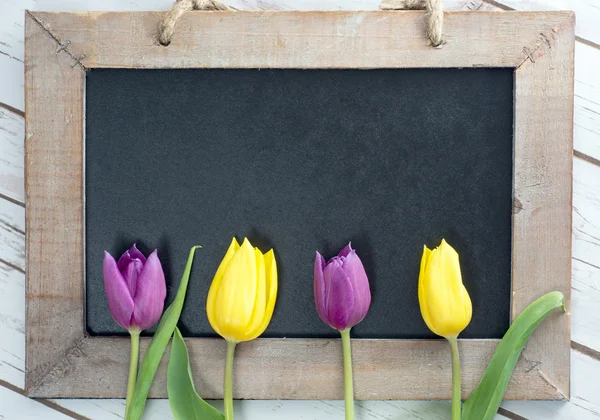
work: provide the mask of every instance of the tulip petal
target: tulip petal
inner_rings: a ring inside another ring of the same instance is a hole
[[[351,242],[349,242],[347,246],[342,249],[338,254],[338,257],[347,257],[353,250],[351,246]]]
[[[222,280],[223,274],[234,255],[240,247],[240,246],[235,238],[233,238],[228,249],[219,266],[216,272],[210,287],[207,299],[207,317],[213,329],[221,336],[223,335],[218,326],[215,312],[216,308],[215,301]]]
[[[429,278],[426,276],[428,263],[432,253],[433,252],[424,245],[423,253],[421,261],[421,265],[419,278],[418,285],[418,295],[421,314],[423,319],[430,330],[434,332],[434,327],[431,318],[427,296],[428,282]]]
[[[262,324],[256,334],[257,337],[264,332],[271,320],[275,305],[278,287],[278,278],[276,260],[273,250],[269,250],[264,256],[265,270],[265,280],[267,296],[266,306],[262,322]]]
[[[468,295],[462,281],[461,271],[459,261],[459,254],[443,239],[439,248],[440,258],[444,271],[444,277],[446,281],[446,286],[449,296],[451,296],[449,309],[453,315],[449,317],[448,328],[460,333],[466,326],[470,320],[470,316],[465,312],[465,295]]]
[[[371,296],[368,278],[361,260],[354,250],[351,250],[347,257],[343,260],[342,265],[344,270],[351,282],[354,299],[354,310],[348,322],[348,327],[353,327],[365,318],[371,303]]]
[[[135,243],[129,250],[129,253],[132,258],[136,258],[139,259],[144,265],[146,262],[146,258],[138,249]]]
[[[354,310],[354,295],[351,282],[343,268],[339,258],[333,257],[324,270],[324,280],[327,288],[326,305],[326,311],[327,317],[323,321],[332,327],[341,331],[346,329],[349,325],[349,321]]]
[[[157,254],[157,250],[154,250],[148,258],[137,280],[137,288],[134,297],[134,312],[132,322],[142,330],[148,329],[158,322],[163,312],[166,293],[166,284],[163,270]]]
[[[121,273],[124,279],[128,286],[131,296],[135,296],[136,294],[138,278],[144,266],[140,259],[135,258],[131,260],[124,270],[121,270]]]
[[[134,309],[134,303],[129,291],[129,288],[120,272],[114,259],[108,252],[104,251],[103,270],[104,283],[109,309],[113,317],[117,324],[126,329],[130,327],[131,320]]]
[[[255,251],[246,237],[239,250],[234,254],[223,275],[215,300],[215,319],[225,339],[237,341],[244,338],[245,330],[252,315],[256,294],[257,273]]]
[[[258,248],[254,248],[256,263],[257,280],[256,285],[256,296],[254,304],[254,308],[250,319],[246,329],[246,336],[244,341],[252,340],[263,332],[259,331],[263,323],[266,308],[267,298],[265,267],[265,263],[263,254]]]
[[[120,272],[123,274],[127,267],[132,261],[132,260],[136,259],[140,260],[144,265],[146,261],[145,256],[138,250],[135,243],[131,248],[123,253],[119,259],[117,263],[117,268],[118,266]]]
[[[422,261],[422,268],[423,274],[420,278],[419,289],[419,297],[422,315],[429,328],[436,334],[447,338],[456,337],[470,322],[472,311],[470,298],[462,282],[458,253],[443,239],[440,246],[430,252],[424,267]],[[427,257],[425,250],[423,258]]]
[[[314,296],[317,313],[322,320],[327,323],[326,318],[327,320],[326,303],[326,287],[323,272],[323,270],[326,266],[325,261],[321,254],[317,250],[314,266]]]

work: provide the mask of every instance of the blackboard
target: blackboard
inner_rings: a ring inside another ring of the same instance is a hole
[[[265,337],[338,337],[338,333],[321,323],[314,308],[312,271],[316,249],[330,258],[350,240],[362,258],[371,282],[373,302],[366,319],[352,330],[357,338],[433,338],[420,317],[417,299],[417,280],[423,244],[433,247],[444,237],[460,252],[464,281],[473,301],[473,319],[462,338],[498,338],[505,332],[510,320],[513,109],[513,69],[471,69],[284,70],[226,69],[155,70],[93,69],[86,73],[85,186],[86,328],[91,335],[112,335],[125,333],[112,321],[105,299],[101,267],[104,248],[117,257],[135,241],[145,253],[157,247],[168,279],[168,302],[174,296],[190,246],[201,243],[204,248],[197,253],[180,326],[185,336],[214,336],[205,315],[205,299],[215,271],[232,237],[247,237],[264,251],[274,247],[279,267],[279,295],[274,315]]]

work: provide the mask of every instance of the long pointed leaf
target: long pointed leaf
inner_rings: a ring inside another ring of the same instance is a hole
[[[188,260],[178,288],[177,293],[173,301],[163,314],[158,327],[146,352],[140,369],[138,373],[134,395],[127,417],[128,420],[139,420],[143,413],[147,397],[162,356],[177,324],[182,310],[194,256],[196,250],[202,246],[195,246],[190,249]]]
[[[224,415],[202,399],[197,393],[193,381],[192,374],[189,362],[188,352],[182,336],[178,328],[175,328],[172,342],[168,368],[167,383],[168,395],[171,409],[175,420],[224,420]]]
[[[560,306],[564,308],[564,295],[560,292],[552,292],[543,296],[532,303],[517,317],[499,344],[478,386],[463,405],[462,420],[489,420],[493,419],[501,403],[516,363],[530,336],[552,310]]]

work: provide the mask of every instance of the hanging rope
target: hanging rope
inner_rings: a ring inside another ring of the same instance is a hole
[[[161,45],[166,46],[171,42],[176,24],[180,17],[187,12],[194,10],[234,10],[218,0],[177,0],[170,10],[168,11],[163,19],[159,24],[158,40]]]
[[[442,0],[383,0],[380,6],[381,9],[392,10],[427,10],[427,35],[432,46],[437,47],[443,44],[442,34],[443,24],[443,15]]]

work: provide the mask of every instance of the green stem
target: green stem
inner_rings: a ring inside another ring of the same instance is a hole
[[[452,420],[461,420],[461,389],[460,366],[459,354],[458,350],[457,337],[452,337],[448,339],[451,348],[452,362]]]
[[[141,331],[133,327],[130,331],[131,348],[130,359],[129,373],[126,403],[125,414],[126,412],[125,419],[129,419],[129,411],[135,388],[137,377],[138,366],[140,333]]]
[[[235,349],[237,343],[233,341],[227,341],[226,365],[225,367],[224,390],[224,412],[226,420],[233,420],[233,406],[232,385],[232,381],[233,361]]]
[[[345,420],[354,420],[354,403],[353,390],[352,367],[350,332],[350,327],[348,329],[341,331],[343,354],[344,376],[344,385],[345,407]]]

